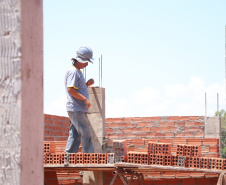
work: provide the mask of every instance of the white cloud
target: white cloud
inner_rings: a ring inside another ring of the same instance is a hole
[[[213,84],[205,88],[205,82],[199,77],[193,77],[188,84],[177,84],[169,85],[165,87],[164,92],[160,92],[157,90],[150,87],[146,87],[141,90],[131,93],[127,98],[115,101],[110,102],[106,102],[106,106],[107,108],[106,113],[106,117],[121,117],[132,116],[130,117],[145,116],[199,116],[197,115],[204,116],[205,114],[205,91],[207,94],[207,116],[213,116],[217,108],[217,93],[219,93],[220,100],[219,101],[219,110],[225,107],[224,101],[225,97],[223,84]],[[118,106],[111,106],[116,104]],[[122,103],[121,105],[120,100]]]

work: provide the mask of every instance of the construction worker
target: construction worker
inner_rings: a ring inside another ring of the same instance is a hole
[[[82,143],[82,153],[93,153],[94,151],[92,141],[92,137],[89,128],[90,123],[87,117],[88,110],[90,106],[88,87],[89,86],[94,84],[94,79],[89,79],[86,83],[84,77],[81,71],[83,68],[87,67],[89,62],[93,63],[93,52],[91,48],[82,46],[77,51],[76,57],[71,59],[73,65],[67,70],[65,78],[65,86],[66,90],[67,98],[66,108],[70,119],[71,125],[69,129],[69,135],[65,152],[65,165],[68,165],[68,159],[69,153],[77,153],[79,148],[80,143]]]

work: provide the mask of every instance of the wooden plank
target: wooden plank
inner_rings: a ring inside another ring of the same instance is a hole
[[[132,170],[135,171],[142,171],[140,170],[150,171],[154,170],[155,171],[178,171],[195,172],[200,172],[211,173],[215,173],[219,174],[226,171],[222,170],[203,169],[195,168],[176,167],[172,166],[167,166],[149,165],[134,164],[130,163],[114,163],[115,167],[119,167]]]
[[[69,164],[68,166],[64,166],[64,164],[50,164],[48,165],[44,165],[44,170],[47,171],[115,171],[114,164]]]

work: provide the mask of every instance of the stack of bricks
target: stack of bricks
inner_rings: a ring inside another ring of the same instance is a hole
[[[114,159],[115,163],[126,162],[127,160],[127,144],[126,140],[115,140],[113,141],[113,145]]]
[[[129,153],[128,151],[128,163],[141,164],[148,165],[149,163],[149,157],[147,152],[134,152],[130,151]]]
[[[49,164],[47,165],[54,164],[64,164],[65,154],[64,152],[63,152],[66,146],[66,142],[63,143],[62,141],[52,141],[48,142],[44,142],[44,164]],[[69,164],[106,164],[107,162],[107,154],[101,153],[82,153],[78,152],[80,153],[70,153],[69,156]]]
[[[165,143],[157,143],[149,142],[148,145],[149,164],[152,165],[164,165],[171,166],[171,144]]]

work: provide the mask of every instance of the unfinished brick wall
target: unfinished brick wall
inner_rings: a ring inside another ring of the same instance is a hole
[[[106,137],[112,139],[116,138],[119,139],[127,139],[144,138],[149,139],[158,137],[159,138],[166,138],[183,137],[190,138],[188,137],[195,138],[204,138],[204,117],[200,116],[172,116],[170,117],[136,117],[114,118],[106,118]]]
[[[181,116],[183,117],[175,116],[170,117],[147,117],[113,118],[106,118],[106,138],[111,139],[134,139],[141,138],[145,139],[160,138],[204,138],[204,117],[198,116]],[[68,130],[70,125],[70,121],[68,117],[58,116],[45,114],[45,141],[52,140],[58,141],[67,140],[68,134]]]
[[[69,129],[70,125],[70,121],[68,117],[59,116],[53,115],[45,114],[44,118],[45,118],[44,136],[44,141],[66,141],[68,137]]]

